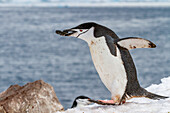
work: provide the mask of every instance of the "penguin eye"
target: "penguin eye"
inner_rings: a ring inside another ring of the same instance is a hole
[[[84,30],[80,29],[80,33],[81,32]]]

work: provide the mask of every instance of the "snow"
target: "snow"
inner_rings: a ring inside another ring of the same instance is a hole
[[[59,113],[114,113],[112,112],[117,113],[170,113],[170,98],[169,98],[162,100],[153,100],[145,98],[134,98],[130,100],[129,100],[124,104],[123,105],[111,106],[107,106],[99,105],[95,104],[84,107],[79,108],[69,109],[63,112],[56,112]],[[170,76],[166,78],[164,78],[160,81],[163,83],[157,84],[159,85],[154,84],[147,88],[146,89],[151,92],[165,96],[170,96]]]

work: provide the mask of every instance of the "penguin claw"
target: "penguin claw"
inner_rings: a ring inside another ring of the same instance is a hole
[[[119,105],[127,103],[126,102],[126,100],[124,100],[120,102]]]

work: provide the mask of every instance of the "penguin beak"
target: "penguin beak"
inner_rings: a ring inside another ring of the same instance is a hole
[[[67,30],[59,31],[61,30],[56,30],[56,34],[58,34],[62,36],[73,36],[78,32],[72,29],[65,29]]]

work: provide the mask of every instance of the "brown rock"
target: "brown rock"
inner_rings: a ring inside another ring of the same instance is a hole
[[[64,110],[63,106],[60,103],[56,95],[52,86],[48,84],[41,80],[39,80],[31,83],[27,83],[27,84],[23,86],[15,85],[10,86],[7,90],[1,93],[0,94],[0,113],[55,113],[56,111],[60,111]]]

